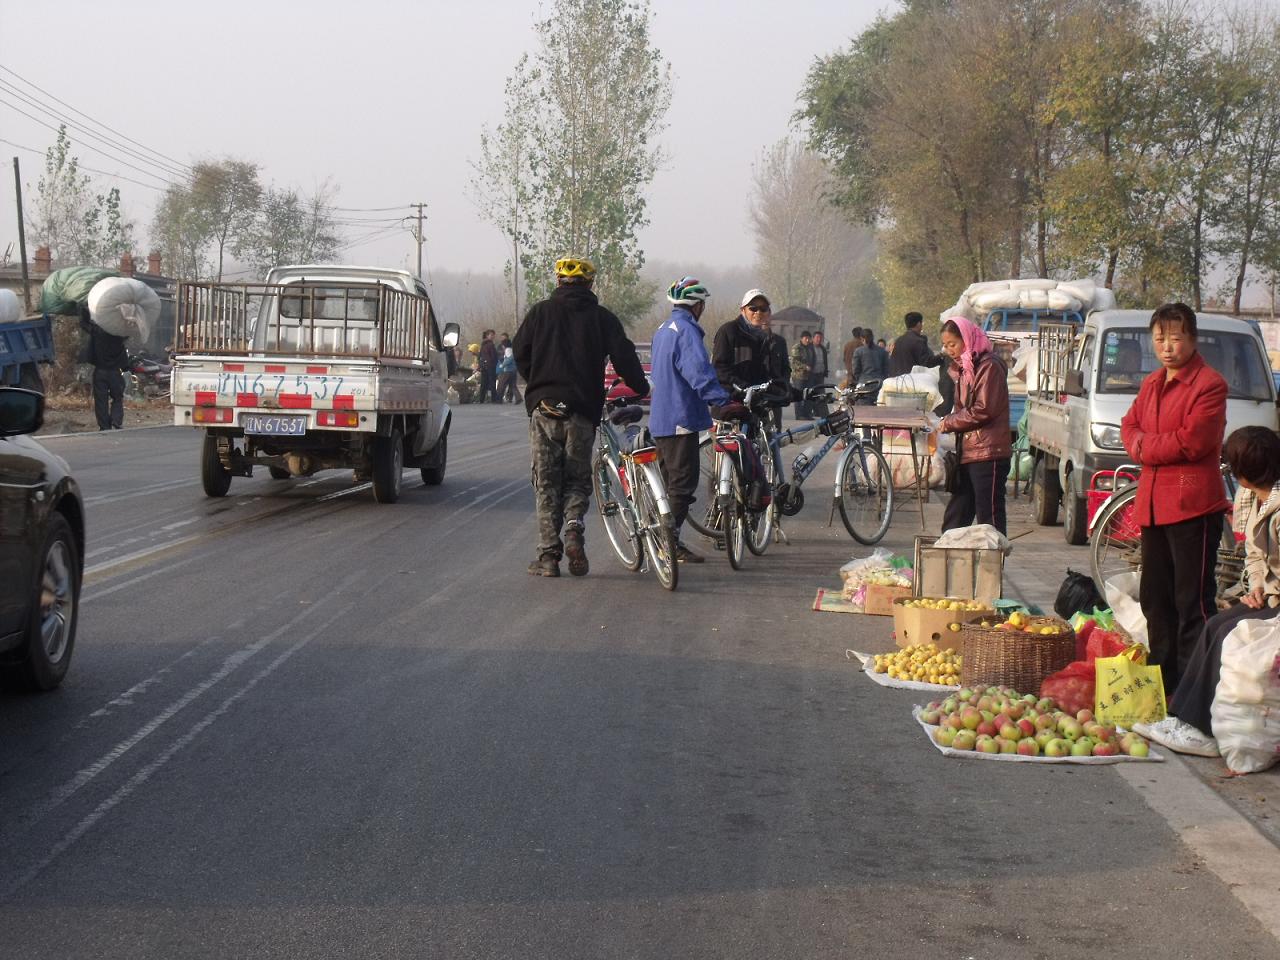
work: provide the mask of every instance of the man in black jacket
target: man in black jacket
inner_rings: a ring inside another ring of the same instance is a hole
[[[123,414],[124,372],[129,366],[126,339],[109,333],[92,321],[88,308],[86,303],[80,307],[80,326],[89,336],[88,342],[81,356],[81,360],[93,364],[92,391],[96,419],[100,431],[123,428]]]
[[[905,314],[905,323],[906,331],[895,340],[890,359],[889,376],[894,377],[909,373],[914,366],[935,367],[940,365],[939,356],[930,349],[928,342],[922,331],[923,318],[921,314],[913,311]]]
[[[570,573],[579,577],[589,572],[582,526],[592,487],[591,468],[595,428],[600,419],[605,398],[604,371],[609,360],[630,389],[642,398],[650,392],[648,382],[632,341],[628,339],[617,316],[601,306],[591,288],[596,268],[584,258],[564,258],[556,262],[557,286],[550,297],[533,305],[518,328],[512,345],[519,374],[526,384],[525,403],[529,415],[533,481],[539,529],[538,554],[528,568],[531,575],[558,577],[560,557],[567,556]]]

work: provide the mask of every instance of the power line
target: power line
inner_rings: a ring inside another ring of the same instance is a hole
[[[0,69],[21,81],[25,84],[98,126],[135,145],[181,168],[191,170],[190,166],[151,148],[96,120],[28,80],[9,68],[0,64]]]
[[[142,182],[115,172],[104,171],[78,164],[78,169],[98,174],[131,183],[155,191],[160,192],[166,189],[155,185]],[[42,156],[47,156],[46,151],[42,151],[1,138],[0,142],[12,147]]]
[[[153,160],[149,157],[117,141],[99,134],[24,93],[16,87],[0,78],[0,92],[20,98],[25,104],[54,118],[64,125],[86,136],[94,139],[139,161],[160,170],[167,176],[185,177],[189,175],[184,171]]]
[[[81,142],[80,146],[89,149],[142,174],[158,179],[167,186],[172,186],[172,182],[161,176],[150,171],[137,166],[109,153],[101,148]],[[40,119],[29,114],[0,97],[0,105],[6,106],[31,120],[57,132],[59,128],[53,126]]]
[[[367,208],[357,208],[337,207],[331,208],[338,212],[355,213],[388,212],[399,211],[407,209],[410,205],[405,204],[391,207]]]

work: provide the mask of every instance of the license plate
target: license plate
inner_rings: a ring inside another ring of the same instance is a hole
[[[300,436],[306,433],[307,418],[303,416],[248,414],[243,414],[241,423],[245,434],[281,436]]]

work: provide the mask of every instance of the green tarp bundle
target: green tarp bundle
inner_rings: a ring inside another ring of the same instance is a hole
[[[57,315],[77,315],[81,306],[87,299],[89,292],[96,283],[104,278],[120,276],[117,271],[95,267],[82,266],[62,268],[51,273],[45,280],[42,288],[39,308],[41,313]]]

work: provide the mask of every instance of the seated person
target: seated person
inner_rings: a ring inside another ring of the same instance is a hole
[[[1116,350],[1113,356],[1103,358],[1103,392],[1126,390],[1138,390],[1145,375],[1142,371],[1142,351],[1140,343],[1134,339],[1120,339],[1116,345]]]
[[[1134,730],[1174,751],[1205,756],[1219,755],[1212,733],[1211,708],[1219,680],[1223,641],[1236,625],[1246,619],[1268,619],[1280,614],[1280,435],[1265,427],[1251,426],[1235,430],[1226,441],[1225,457],[1241,488],[1236,498],[1234,526],[1245,534],[1246,593],[1239,604],[1208,619],[1176,689],[1169,698],[1169,717],[1154,724],[1134,724]]]

